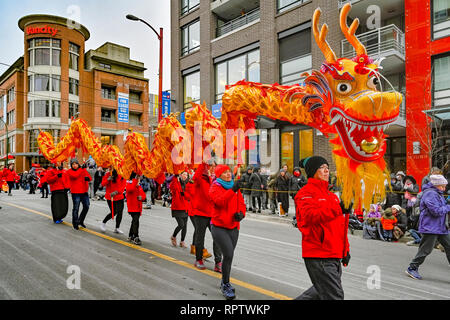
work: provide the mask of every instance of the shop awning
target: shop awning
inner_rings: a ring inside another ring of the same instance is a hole
[[[428,110],[423,110],[423,111],[425,114],[433,119],[441,121],[446,121],[450,120],[450,107],[445,107],[443,108],[435,108]]]

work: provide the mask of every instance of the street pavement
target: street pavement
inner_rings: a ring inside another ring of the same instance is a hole
[[[131,219],[125,208],[121,228],[123,235],[113,234],[115,222],[108,222],[106,233],[101,232],[100,223],[108,212],[106,201],[91,201],[91,206],[85,222],[87,229],[74,230],[71,225],[71,200],[69,195],[69,212],[64,224],[55,225],[51,219],[50,199],[41,199],[39,194],[31,195],[21,190],[13,190],[13,196],[0,194],[0,299],[87,300],[107,299],[122,300],[224,300],[219,290],[220,274],[213,272],[214,262],[212,257],[205,263],[207,270],[201,272],[193,267],[194,258],[187,249],[171,246],[170,237],[177,224],[169,209],[157,204],[150,210],[144,210],[140,223],[141,246],[132,245],[127,240]],[[312,285],[301,257],[301,234],[289,223],[291,218],[281,218],[268,214],[249,214],[242,222],[231,275],[238,300],[294,299]],[[410,247],[402,243],[388,243],[372,240],[363,240],[360,235],[349,235],[352,257],[348,267],[343,268],[342,280],[346,299],[357,300],[379,299],[384,300],[450,300],[450,268],[444,253],[435,249],[420,269],[423,280],[414,280],[405,275],[405,270],[417,251],[417,247]],[[192,240],[193,226],[189,221],[186,242],[189,247]],[[212,237],[207,231],[205,243],[208,250],[212,252]]]

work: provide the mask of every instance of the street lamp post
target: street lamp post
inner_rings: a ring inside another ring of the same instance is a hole
[[[158,33],[150,24],[143,20],[133,15],[129,14],[126,17],[126,18],[133,21],[141,21],[153,30],[157,36],[160,42],[159,64],[159,94],[158,119],[158,124],[162,119],[162,93],[163,65],[163,28],[160,28],[160,32],[158,35]]]
[[[6,133],[6,140],[5,138],[6,146],[6,153],[5,168],[9,167],[8,166],[8,159],[9,154],[8,149],[9,149],[8,138],[8,127],[6,123],[3,119],[3,117],[0,117],[0,121],[4,124]]]

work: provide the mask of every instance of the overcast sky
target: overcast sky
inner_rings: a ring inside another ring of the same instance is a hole
[[[12,64],[18,58],[24,54],[24,35],[18,26],[18,21],[21,17],[31,14],[48,14],[66,17],[79,22],[90,31],[91,37],[86,43],[86,52],[91,49],[96,49],[106,42],[113,42],[130,48],[130,59],[144,62],[146,69],[145,76],[150,82],[150,93],[158,93],[159,41],[155,33],[143,23],[131,21],[125,18],[126,14],[130,13],[148,22],[159,32],[160,27],[164,27],[164,51],[163,90],[170,90],[170,0],[51,0],[42,1],[34,0],[24,0],[18,1],[0,0],[0,63]],[[8,68],[0,65],[0,75]]]

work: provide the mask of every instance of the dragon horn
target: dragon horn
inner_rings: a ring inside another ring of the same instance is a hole
[[[355,33],[359,25],[359,18],[354,19],[354,20],[349,28],[347,24],[347,20],[348,14],[352,7],[350,3],[346,3],[341,11],[340,20],[340,26],[343,33],[346,38],[349,42],[355,49],[357,55],[366,55],[367,53],[366,49],[363,44],[359,41],[355,35]]]
[[[328,32],[328,28],[327,23],[323,25],[320,32],[318,27],[319,21],[321,14],[321,9],[317,8],[314,13],[312,22],[314,38],[318,46],[324,55],[326,59],[327,63],[333,64],[338,60],[334,52],[331,48],[329,44],[326,40],[326,37]]]

